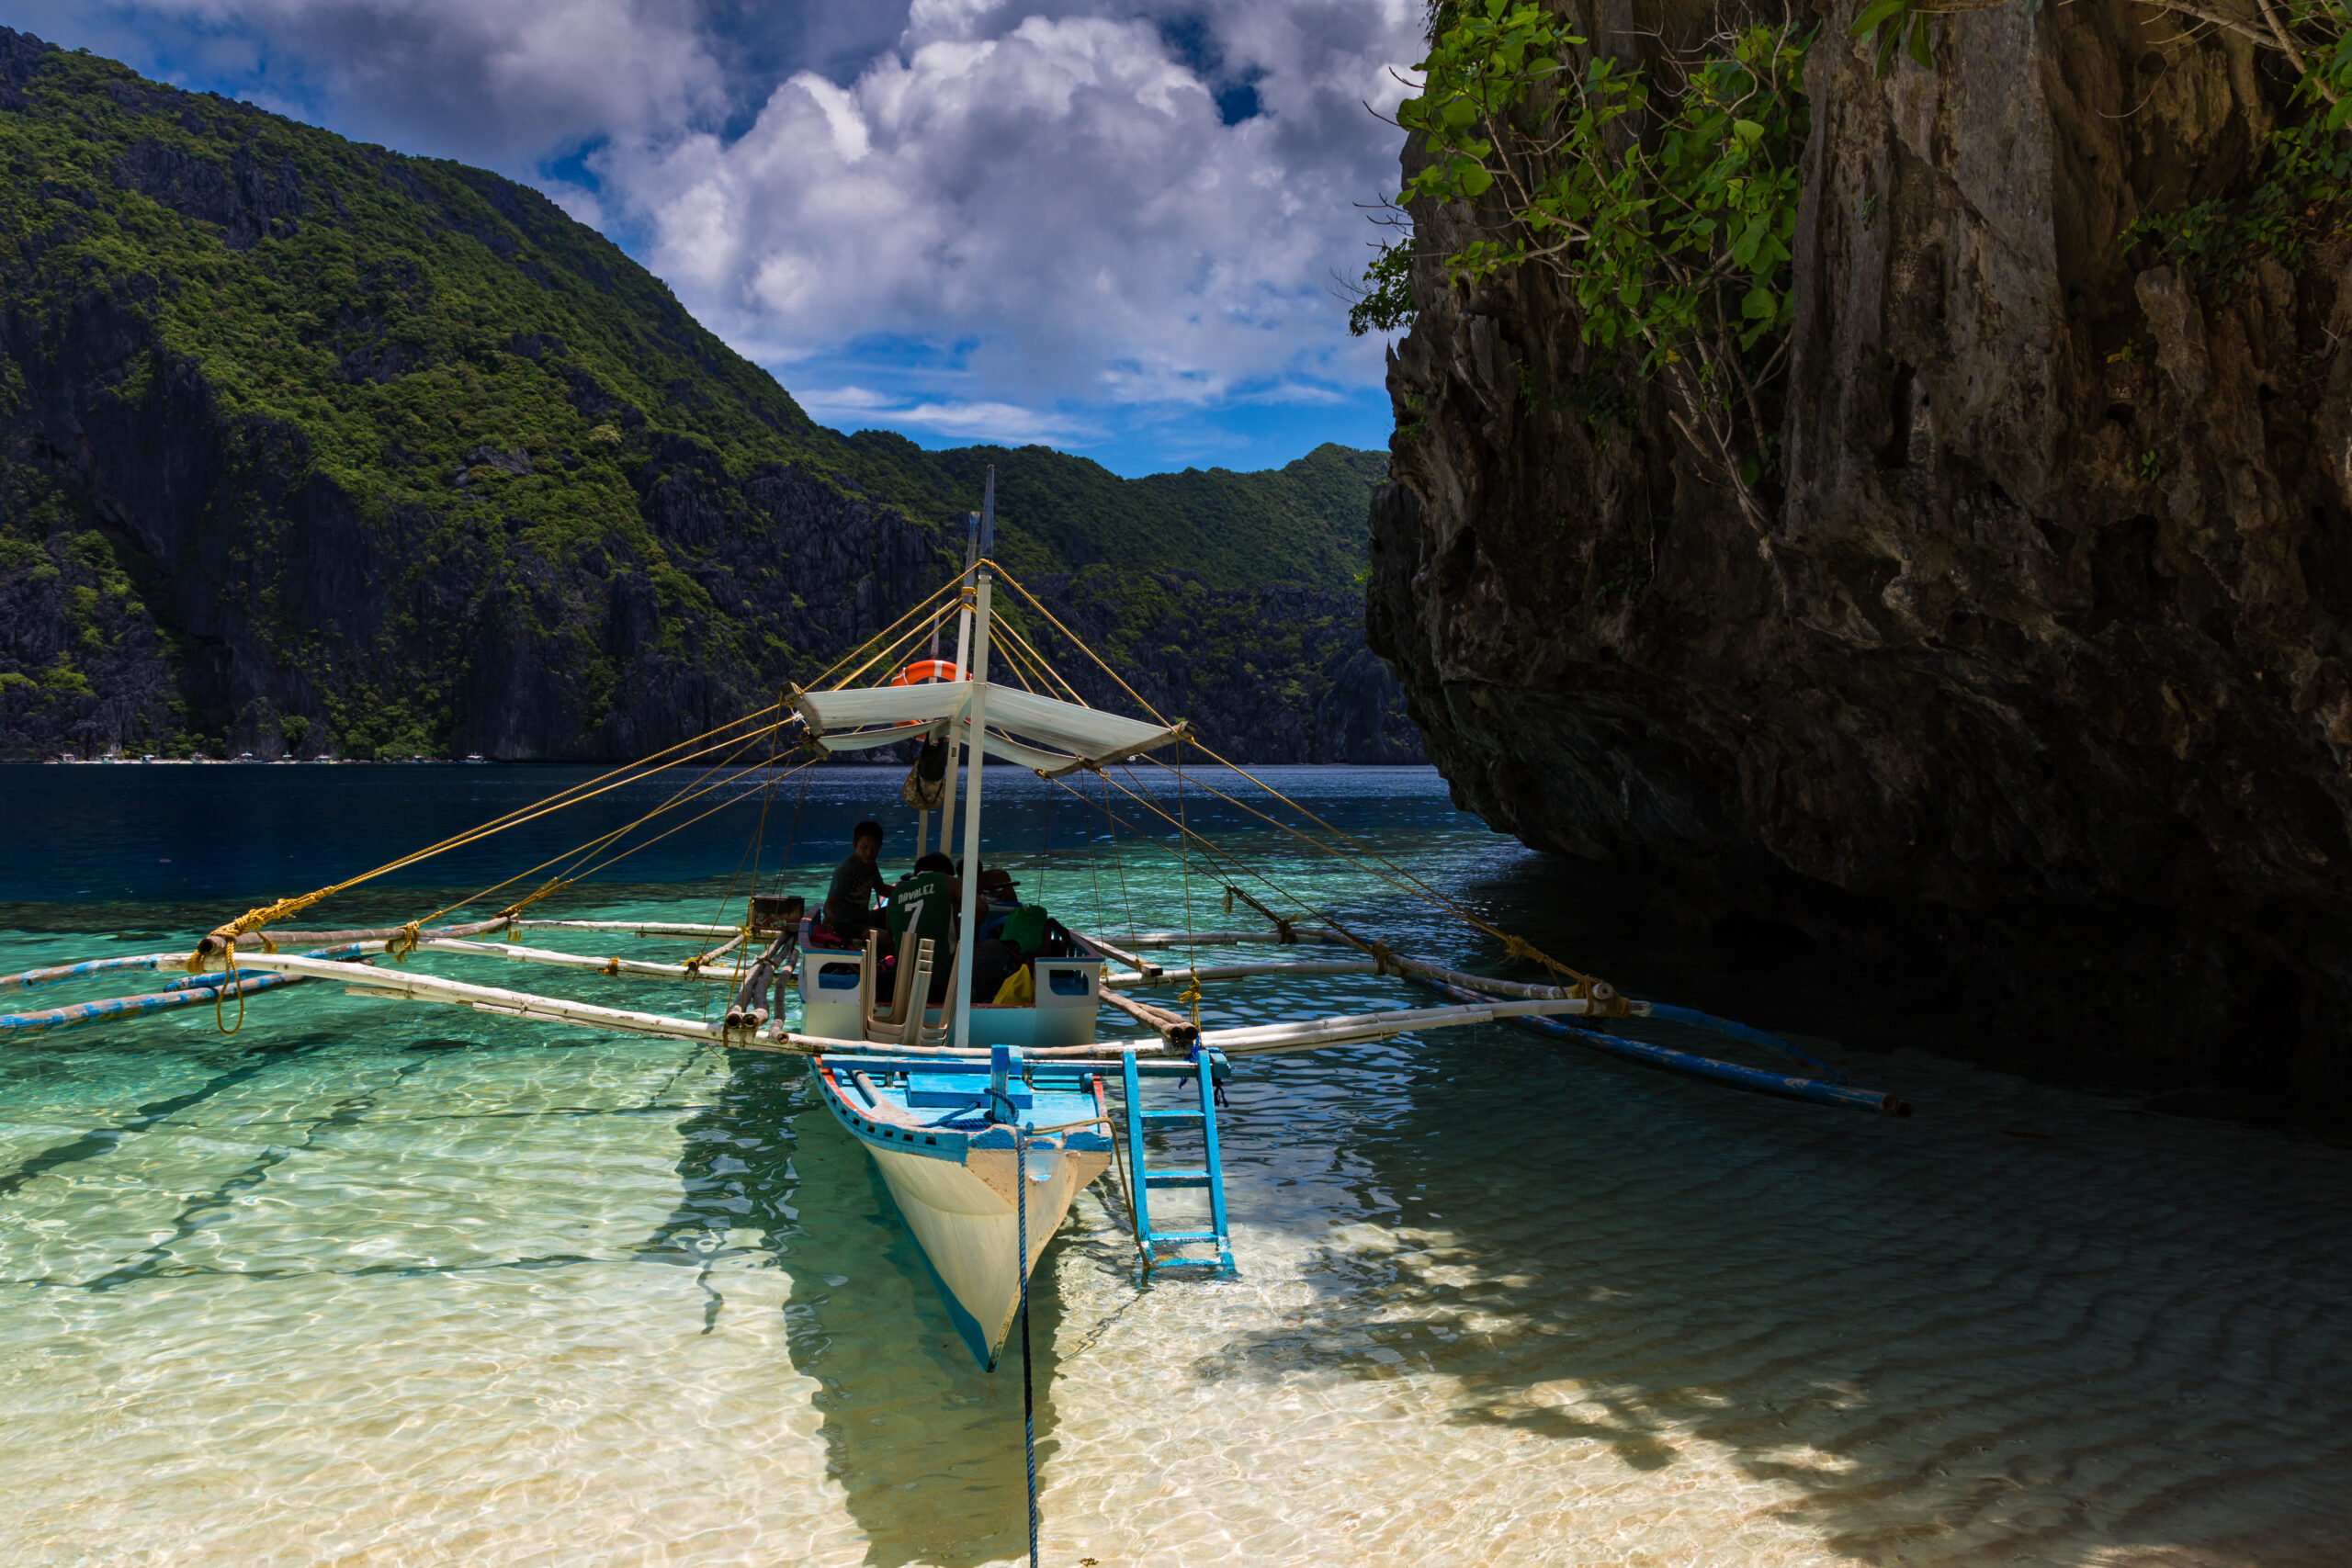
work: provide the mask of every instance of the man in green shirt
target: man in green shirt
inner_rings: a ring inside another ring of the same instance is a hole
[[[953,973],[953,919],[962,897],[959,880],[953,875],[954,863],[944,854],[934,851],[920,858],[911,872],[889,892],[888,912],[894,953],[910,929],[918,938],[935,942],[931,992],[927,1001],[935,1003],[944,998]]]

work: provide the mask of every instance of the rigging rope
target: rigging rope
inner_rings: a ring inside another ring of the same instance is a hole
[[[565,850],[537,865],[505,878],[409,924],[417,928],[454,910],[470,905],[562,861],[573,863],[537,889],[508,906],[502,913],[512,917],[579,878],[573,867],[609,844],[670,809],[708,792],[695,787],[735,764],[744,748],[759,737],[740,738],[731,752],[684,784],[666,800],[640,817],[608,832]]]
[[[919,614],[943,596],[963,589],[962,578],[958,576],[950,580],[888,625],[870,637],[814,678],[802,690],[812,690],[876,641],[888,637],[908,619]],[[837,682],[833,689],[842,689],[878,660],[881,655],[867,660]],[[901,643],[912,638],[899,638]],[[923,633],[919,630],[913,635],[920,636]]]
[[[1007,621],[999,621],[996,628],[1020,646],[1044,672],[1053,685],[1057,685],[1080,706],[1091,706],[1054,668],[1050,662]]]
[[[1360,858],[1313,837],[1206,784],[1199,786],[1325,852],[1371,873],[1399,890],[1439,908],[1479,931],[1502,942],[1509,957],[1534,963],[1585,987],[1599,984],[1598,978],[1550,957],[1523,939],[1495,925],[1446,897],[1365,845],[1365,855],[1398,872],[1393,876]],[[1360,842],[1275,789],[1219,758],[1222,764],[1353,844]],[[1155,758],[1146,759],[1165,769],[1170,766]]]
[[[599,795],[653,771],[668,758],[672,765],[779,731],[784,725],[798,721],[798,715],[784,714],[758,730],[729,741],[715,739],[782,710],[784,705],[775,703],[681,741],[408,854],[323,887],[254,908],[208,933],[187,962],[188,973],[200,973],[209,952],[216,947],[233,951],[236,940],[350,888]],[[809,684],[820,683],[908,620],[962,586],[960,578],[953,579],[822,671]],[[841,681],[844,685],[875,661],[870,660]],[[492,887],[510,885],[518,875]],[[423,924],[410,922],[412,932]]]
[[[1016,646],[1008,641],[1001,644],[994,643],[993,632],[998,628],[992,627],[992,651],[1001,651],[1006,656],[1005,661],[1023,689],[1033,694],[1036,694],[1036,687],[1032,684],[1024,669],[1024,662]]]
[[[1491,923],[1366,844],[1196,739],[1193,742],[1208,757],[1338,837],[1396,875],[1374,871],[1391,886],[1442,909],[1477,931],[1502,942],[1509,957],[1532,963],[1586,987],[1598,983],[1595,977],[1551,957],[1525,940]],[[994,570],[1069,641],[1116,682],[1122,691],[1164,727],[1169,721],[1001,565],[991,561]],[[1358,859],[1204,784],[1209,791],[1336,857],[1362,865]],[[1180,829],[1182,784],[1179,763]],[[1170,765],[1151,757],[1155,764],[1166,768]]]
[[[1136,691],[1105,661],[1065,626],[1032,593],[999,564],[991,560],[988,563],[993,570],[1076,647],[1108,675],[1133,700],[1164,727],[1170,722]]]
[[[773,705],[639,761],[628,763],[449,838],[324,887],[254,908],[209,932],[187,961],[188,973],[200,973],[212,944],[232,948],[237,938],[311,907],[331,896],[458,847],[474,842],[601,795],[632,780],[627,776],[650,768],[651,762],[775,712]],[[743,736],[732,741],[718,741],[688,754],[687,761],[743,740]]]
[[[724,800],[692,818],[673,826],[662,832],[593,865],[571,880],[581,880],[654,844],[741,801],[751,792],[746,791],[744,795],[739,795]],[[784,776],[787,777],[815,765],[820,759],[811,759],[797,764]],[[736,782],[752,770],[748,768],[722,784]],[[710,793],[707,789],[697,794]],[[722,785],[712,785],[713,790]]]

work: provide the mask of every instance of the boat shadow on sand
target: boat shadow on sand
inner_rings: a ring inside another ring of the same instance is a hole
[[[1655,1506],[1673,1471],[1762,1484],[1740,1507],[1790,1522],[1840,1555],[1871,1562],[2072,1561],[2121,1549],[2134,1561],[2268,1565],[2333,1562],[2352,1454],[2334,1423],[2352,1394],[2352,1323],[2333,1308],[2352,1282],[2340,1244],[2352,1156],[2314,1143],[2202,1122],[2101,1111],[2086,1099],[1918,1057],[1904,1062],[1923,1115],[1903,1122],[1728,1092],[1484,1031],[1466,1031],[1378,1066],[1387,1083],[1324,1151],[1330,1204],[1361,1222],[1306,1244],[1306,1305],[1193,1364],[1195,1379],[1246,1385],[1292,1378],[1442,1379],[1453,1425],[1547,1440],[1521,1453],[1577,1489],[1577,1527],[1602,1533]],[[1313,1087],[1236,1078],[1228,1146],[1248,1151],[1253,1122],[1299,1124]],[[1336,1052],[1310,1070],[1337,1099],[1351,1070]]]
[[[829,1475],[866,1540],[871,1568],[919,1563],[965,1568],[1025,1552],[1022,1384],[1017,1337],[992,1374],[978,1369],[949,1323],[915,1246],[865,1153],[829,1121],[799,1061],[741,1053],[704,1109],[680,1125],[682,1203],[643,1249],[702,1269],[707,1325],[728,1309],[709,1266],[751,1235],[751,1249],[789,1275],[786,1341],[794,1368],[820,1385],[809,1403],[819,1413]],[[1037,1269],[1032,1301],[1037,1452],[1041,1479],[1054,1451],[1053,1346],[1063,1314],[1050,1267]]]

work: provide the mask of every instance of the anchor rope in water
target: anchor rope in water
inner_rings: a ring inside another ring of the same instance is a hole
[[[1029,1303],[1029,1258],[1026,1243],[1026,1134],[1016,1120],[1013,1125],[1017,1222],[1017,1268],[1019,1274],[1019,1313],[1023,1378],[1023,1427],[1027,1542],[1031,1568],[1039,1568],[1039,1516],[1035,1472],[1034,1402],[1032,1372]]]

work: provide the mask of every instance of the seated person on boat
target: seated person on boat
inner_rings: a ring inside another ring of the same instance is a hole
[[[953,874],[954,863],[944,852],[932,852],[918,859],[912,871],[890,890],[887,912],[890,939],[887,964],[894,966],[908,932],[935,942],[934,964],[927,1005],[938,1005],[944,1001],[954,976],[954,943],[952,938],[956,911],[961,897],[960,881]]]
[[[824,929],[815,933],[818,941],[846,949],[861,945],[868,931],[888,931],[888,919],[886,911],[870,908],[871,897],[889,891],[877,864],[884,831],[877,822],[867,820],[858,823],[853,832],[852,853],[835,869],[824,904]]]
[[[976,914],[978,939],[986,940],[998,936],[1005,920],[1020,905],[1017,881],[1002,867],[983,865],[980,875]]]
[[[1043,906],[1022,906],[1008,912],[999,935],[982,940],[975,948],[973,959],[973,998],[987,998],[991,1005],[1029,1007],[1035,1005],[1033,963],[1049,947],[1054,925]]]

